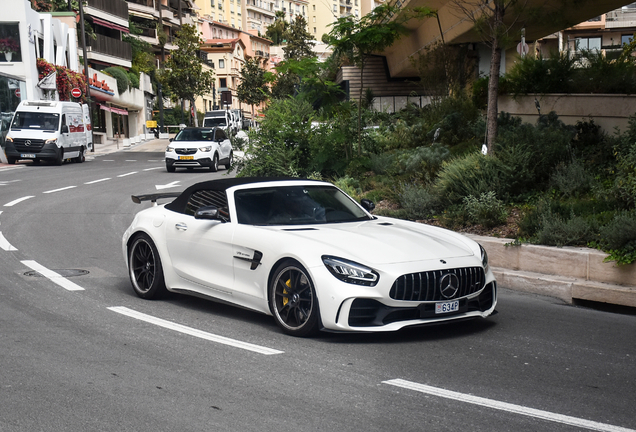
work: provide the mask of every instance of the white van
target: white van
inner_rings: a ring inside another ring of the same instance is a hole
[[[229,132],[235,132],[235,125],[232,113],[226,110],[216,110],[214,111],[209,111],[205,113],[203,123],[203,127],[207,128],[216,127],[221,128]]]
[[[71,159],[75,162],[83,162],[85,158],[85,152],[91,149],[93,144],[91,127],[88,106],[73,102],[49,101],[23,101],[18,105],[5,140],[5,152],[9,163],[15,163],[19,160],[26,159],[38,163],[42,160],[52,161],[58,165],[62,164],[64,160]]]

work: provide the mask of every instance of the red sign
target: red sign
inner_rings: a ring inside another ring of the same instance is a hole
[[[71,95],[75,98],[80,98],[82,95],[82,91],[78,88],[73,88],[71,91]]]
[[[20,98],[21,95],[20,90],[18,87],[16,90],[15,88],[15,96],[18,98]]]

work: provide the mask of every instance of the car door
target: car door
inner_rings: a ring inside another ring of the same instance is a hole
[[[220,159],[225,159],[229,157],[232,147],[231,142],[225,131],[217,128],[215,135],[215,140],[218,142],[219,148]]]
[[[227,202],[224,191],[215,191],[201,190],[193,193],[188,202],[185,213],[172,212],[167,216],[166,237],[166,242],[173,268],[177,275],[189,282],[194,284],[196,291],[215,297],[223,298],[231,296],[231,292],[234,278],[233,267],[232,240],[235,225],[228,221],[195,219],[194,212],[204,206],[213,205],[221,210],[224,214],[227,213]]]

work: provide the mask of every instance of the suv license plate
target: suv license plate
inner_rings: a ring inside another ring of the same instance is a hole
[[[459,309],[459,302],[457,299],[456,301],[444,302],[439,302],[435,304],[435,313],[438,314],[442,314],[446,313],[457,312]]]
[[[179,160],[194,160],[194,156],[179,156]]]
[[[21,158],[24,158],[35,159],[35,154],[20,154]]]

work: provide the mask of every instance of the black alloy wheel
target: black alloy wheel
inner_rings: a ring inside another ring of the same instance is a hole
[[[142,298],[147,299],[159,298],[167,292],[165,285],[161,260],[154,244],[146,234],[140,234],[133,241],[129,249],[129,256],[128,263],[130,280],[137,295]]]
[[[270,287],[269,301],[271,310],[278,324],[284,332],[290,335],[303,337],[314,334],[319,330],[320,322],[318,304],[313,284],[306,271],[300,264],[292,260],[286,260],[279,265],[274,273]]]

